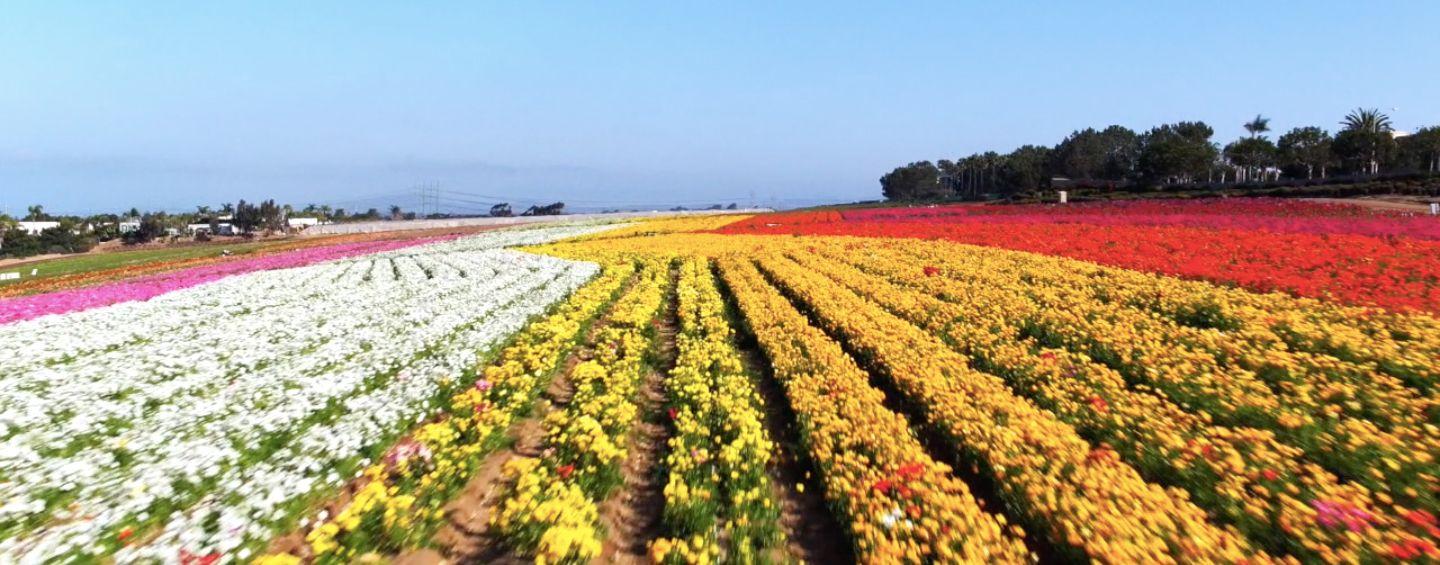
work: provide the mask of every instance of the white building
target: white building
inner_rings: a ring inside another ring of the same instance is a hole
[[[18,221],[17,227],[31,235],[39,235],[43,230],[52,228],[59,227],[60,223],[55,221]]]
[[[290,229],[298,230],[302,230],[308,227],[322,224],[319,218],[311,217],[295,217],[287,219],[287,224]]]
[[[211,235],[223,235],[227,236],[236,234],[232,224],[228,223],[220,223],[213,225],[208,223],[187,224],[187,231],[189,235],[196,235],[201,233],[205,233]]]

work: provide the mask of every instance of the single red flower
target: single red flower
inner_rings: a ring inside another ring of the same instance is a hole
[[[1432,514],[1423,510],[1412,510],[1404,514],[1405,519],[1412,524],[1417,526],[1426,527],[1435,526],[1437,522],[1436,517]]]
[[[575,468],[573,464],[569,464],[558,467],[556,470],[557,474],[563,479],[568,479],[572,474]]]
[[[1101,397],[1097,395],[1089,397],[1089,402],[1094,410],[1101,413],[1104,413],[1108,411],[1108,403]]]
[[[672,407],[667,409],[668,417],[672,420],[676,419],[677,415],[677,410]]]
[[[926,266],[922,269],[925,275],[931,277],[936,276],[940,271],[937,267],[931,266]]]
[[[897,475],[906,480],[913,480],[920,477],[924,470],[923,464],[916,462],[918,463],[911,463],[901,466],[897,471]]]
[[[1404,560],[1414,559],[1421,556],[1433,556],[1436,552],[1435,546],[1426,540],[1412,539],[1401,541],[1390,544],[1391,553],[1393,557]]]
[[[180,562],[184,565],[211,565],[219,561],[223,554],[215,552],[202,556],[192,553],[185,550],[180,550]]]
[[[1277,480],[1279,476],[1277,472],[1273,470],[1269,469],[1264,469],[1261,474],[1267,480],[1272,481]]]

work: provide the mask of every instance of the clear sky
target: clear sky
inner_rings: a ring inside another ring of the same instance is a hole
[[[1440,122],[1440,2],[935,2],[542,3],[538,2],[77,2],[0,0],[0,206],[15,211],[37,202],[56,212],[116,211],[134,206],[180,210],[242,198],[353,206],[416,205],[414,186],[428,182],[475,202],[502,195],[518,202],[556,198],[587,207],[777,199],[782,205],[879,198],[878,177],[895,165],[1029,143],[1053,144],[1073,129],[1117,123],[1140,130],[1165,121],[1201,119],[1214,125],[1219,141],[1237,137],[1245,120],[1264,112],[1278,131],[1313,123],[1333,130],[1344,113],[1358,106],[1381,108],[1404,130]]]

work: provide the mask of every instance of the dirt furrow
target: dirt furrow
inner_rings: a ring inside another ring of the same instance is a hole
[[[475,475],[456,498],[446,505],[447,523],[433,538],[440,551],[420,550],[398,556],[395,562],[410,565],[431,565],[442,559],[450,563],[527,563],[526,559],[509,551],[488,530],[489,518],[503,491],[502,471],[506,463],[517,457],[538,457],[542,454],[544,435],[543,420],[545,416],[569,403],[574,392],[568,377],[575,366],[594,357],[593,345],[601,329],[605,327],[612,302],[589,327],[580,342],[566,357],[528,416],[512,424],[505,435],[512,440],[510,446],[488,455]],[[635,283],[632,277],[615,296],[622,296]]]
[[[599,561],[607,563],[648,563],[648,544],[661,533],[661,519],[665,504],[664,489],[667,478],[663,469],[665,452],[673,430],[663,409],[666,402],[665,378],[674,366],[677,353],[675,337],[678,332],[677,301],[673,289],[666,300],[665,312],[655,324],[655,347],[651,363],[637,399],[639,419],[632,432],[627,457],[622,467],[623,484],[600,507],[600,521],[607,534]],[[670,274],[672,281],[678,279],[678,270],[673,268]]]

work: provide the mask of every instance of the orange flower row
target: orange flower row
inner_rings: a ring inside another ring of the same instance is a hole
[[[929,456],[904,418],[884,407],[884,395],[869,385],[868,376],[837,344],[816,328],[765,280],[750,262],[729,256],[720,261],[723,276],[786,393],[796,415],[809,455],[820,471],[828,501],[842,513],[841,523],[849,527],[861,561],[877,563],[916,562],[1027,562],[1029,558],[1016,527],[1006,528],[1004,517],[984,511],[964,483],[957,479],[950,468]]]
[[[984,466],[1017,512],[1039,526],[1057,546],[1069,547],[1092,558],[1109,561],[1239,560],[1265,557],[1231,528],[1216,526],[1183,494],[1148,483],[1107,446],[1092,447],[1070,425],[1012,393],[1001,379],[969,368],[967,359],[947,347],[942,341],[853,293],[779,255],[761,251],[758,260],[765,271],[807,307],[829,329],[838,334],[893,382],[902,395],[918,406],[927,424],[945,435]]]

